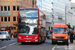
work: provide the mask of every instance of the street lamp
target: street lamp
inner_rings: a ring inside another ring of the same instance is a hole
[[[67,20],[66,19],[66,5],[65,8],[65,25]]]
[[[54,8],[53,10],[54,6],[53,4],[54,4],[52,1],[52,7],[53,5],[52,12],[52,21],[54,25]]]

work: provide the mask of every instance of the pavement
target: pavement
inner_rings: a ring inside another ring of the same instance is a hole
[[[6,41],[8,40],[0,41],[0,50],[75,50],[75,41],[74,39],[74,43],[69,43],[69,45],[68,47],[67,45],[63,43],[59,44],[61,43],[55,44],[50,44],[52,43],[51,40],[47,39],[44,43],[39,44],[35,43],[24,43],[26,44],[17,43],[17,39],[15,38],[10,40]]]

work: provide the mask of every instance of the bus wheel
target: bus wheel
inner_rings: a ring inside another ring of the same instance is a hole
[[[39,37],[39,43],[43,42],[42,41],[41,37]]]
[[[24,44],[22,41],[21,44]]]
[[[43,44],[45,41],[44,39]]]

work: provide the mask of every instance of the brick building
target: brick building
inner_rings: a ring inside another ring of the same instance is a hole
[[[36,0],[0,0],[0,30],[6,30],[4,29],[9,30],[10,30],[10,33],[16,33],[17,31],[17,17],[19,8],[33,8],[31,7],[35,8],[36,6]]]

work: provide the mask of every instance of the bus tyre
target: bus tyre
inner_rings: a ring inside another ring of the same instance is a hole
[[[43,43],[45,42],[44,40]]]
[[[24,44],[22,41],[21,44]]]
[[[43,42],[42,41],[41,37],[39,37],[39,43]]]

